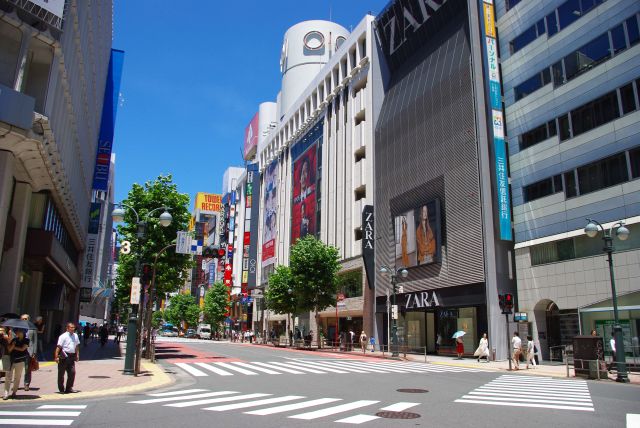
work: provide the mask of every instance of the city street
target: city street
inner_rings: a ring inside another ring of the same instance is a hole
[[[225,426],[230,427],[333,426],[337,423],[376,427],[397,426],[431,426],[448,427],[467,426],[490,427],[511,426],[516,420],[519,427],[557,426],[570,427],[608,426],[613,427],[634,426],[634,413],[640,413],[640,391],[636,385],[557,378],[462,367],[458,365],[430,364],[310,351],[301,351],[248,344],[163,338],[158,343],[158,364],[176,380],[173,385],[156,390],[99,399],[75,399],[71,397],[53,402],[4,402],[0,409],[0,425],[15,425],[103,427],[196,427]]]

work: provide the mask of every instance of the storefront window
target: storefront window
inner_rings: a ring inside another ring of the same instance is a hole
[[[477,316],[475,307],[465,307],[467,308],[449,309],[440,310],[437,314],[438,318],[438,335],[440,338],[439,352],[446,354],[455,353],[456,344],[453,335],[458,331],[463,331],[466,333],[463,338],[465,353],[472,353],[475,349],[477,338]]]
[[[398,331],[398,335],[399,341],[402,346],[406,346],[408,352],[424,353],[424,349],[426,345],[426,331],[425,312],[409,312],[404,314],[400,321],[401,325]]]

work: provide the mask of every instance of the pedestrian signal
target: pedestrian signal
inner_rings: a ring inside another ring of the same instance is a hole
[[[512,294],[508,293],[504,295],[505,303],[505,309],[510,312],[513,308],[514,304],[514,299]]]
[[[505,308],[505,295],[503,294],[499,294],[499,306],[501,310],[504,310]]]

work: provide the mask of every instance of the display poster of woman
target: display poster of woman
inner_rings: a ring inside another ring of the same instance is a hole
[[[436,249],[436,240],[430,224],[429,223],[429,213],[427,205],[423,205],[420,209],[419,222],[416,231],[417,253],[417,260],[418,264],[427,264],[435,261]]]

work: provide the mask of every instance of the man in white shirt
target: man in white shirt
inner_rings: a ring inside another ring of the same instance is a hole
[[[519,361],[522,350],[522,343],[518,332],[514,332],[511,342],[513,351],[514,370],[519,370]]]
[[[608,371],[611,372],[615,364],[616,366],[616,344],[614,334],[613,332],[610,341],[610,346],[612,354],[612,360]]]
[[[73,387],[75,376],[75,362],[79,360],[79,346],[80,342],[78,336],[75,332],[75,325],[70,322],[67,326],[66,332],[59,336],[54,357],[55,361],[58,365],[58,389],[61,394],[70,393],[74,393]],[[64,375],[66,371],[67,378],[66,389],[64,386]]]

